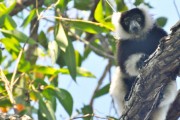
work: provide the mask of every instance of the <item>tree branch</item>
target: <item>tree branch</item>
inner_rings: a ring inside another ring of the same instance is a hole
[[[36,0],[18,0],[15,7],[11,13],[10,14],[11,16],[15,15],[21,11],[25,8],[33,4],[34,6],[36,2]],[[39,5],[41,6],[44,2],[44,0],[38,0]]]
[[[164,87],[171,81],[169,80],[175,80],[180,68],[180,24],[177,24],[176,26],[172,28],[172,33],[168,36],[162,39],[160,44],[157,49],[150,57],[146,62],[146,66],[141,70],[141,73],[131,92],[131,95],[128,102],[129,103],[125,112],[125,113],[121,119],[132,120],[147,120],[151,114],[157,104]]]
[[[94,99],[96,92],[100,89],[100,85],[101,86],[104,79],[107,74],[107,73],[110,69],[112,64],[111,65],[111,61],[109,61],[109,62],[105,68],[105,69],[100,79],[99,80],[97,85],[94,91],[89,104],[92,108],[93,105]]]
[[[100,0],[94,0],[94,2],[92,3],[94,3],[92,8],[91,11],[89,18],[89,21],[96,22],[95,17],[94,19],[94,14],[97,6]],[[87,33],[86,32],[86,36],[85,39],[90,42],[92,39],[94,35],[95,34]]]

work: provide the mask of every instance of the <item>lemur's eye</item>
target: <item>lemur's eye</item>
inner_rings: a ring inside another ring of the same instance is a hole
[[[137,17],[137,21],[141,21],[141,17]]]
[[[128,25],[130,23],[128,22],[130,21],[126,20],[124,21],[125,25]]]
[[[125,25],[129,25],[129,21],[130,23],[129,18],[130,17],[127,17],[123,20]]]

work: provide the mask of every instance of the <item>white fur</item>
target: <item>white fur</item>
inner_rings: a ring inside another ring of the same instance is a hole
[[[143,54],[141,53],[136,53],[138,54],[134,54],[130,56],[129,56],[125,63],[125,69],[127,73],[131,76],[137,76],[139,73],[139,71],[136,65],[137,62],[139,61]]]
[[[123,78],[123,74],[121,72],[120,67],[117,67],[115,71],[115,74],[113,76],[110,87],[110,91],[109,91],[113,99],[116,104],[116,106],[118,110],[119,115],[123,115],[122,114],[125,108],[125,102],[124,98],[127,92],[126,85],[122,79]]]
[[[114,35],[115,33],[114,37],[119,40],[120,39],[125,39],[132,38],[132,35],[128,33],[124,30],[120,24],[120,22],[119,22],[121,17],[121,13],[119,12],[114,12],[112,16],[112,22],[115,28]]]
[[[166,120],[166,116],[169,109],[169,105],[166,105],[166,106],[159,108],[158,108],[153,112],[151,117],[150,120]]]
[[[154,22],[151,16],[147,11],[147,10],[148,9],[143,6],[139,6],[138,8],[142,10],[145,16],[145,27],[142,31],[141,34],[137,35],[130,34],[125,31],[120,24],[121,14],[122,13],[118,12],[113,13],[112,18],[112,23],[114,24],[115,28],[115,36],[117,39],[121,39],[125,40],[128,39],[132,38],[131,39],[135,38],[140,37],[145,34],[148,33],[149,30],[152,29]],[[127,87],[123,80],[122,80],[124,76],[120,69],[120,67],[117,67],[115,73],[111,82],[110,89],[110,93],[116,104],[118,109],[119,115],[123,115],[122,114],[124,111],[126,104],[125,106],[125,102],[124,98],[127,92]],[[177,88],[176,83],[175,81],[171,81],[165,88],[163,98],[160,104],[156,110],[152,113],[151,120],[165,120],[166,116],[170,106],[175,99],[177,94]],[[142,55],[141,53],[130,55],[127,61],[125,63],[125,68],[129,75],[133,76],[137,76],[139,73],[138,69],[136,67],[136,63],[138,62]]]
[[[170,82],[170,84],[169,82],[165,88],[163,98],[161,101],[160,105],[158,107],[152,114],[152,115],[151,119],[154,120],[166,120],[166,116],[169,109],[171,105],[175,99],[177,95],[177,85],[175,80],[173,81]]]
[[[152,17],[149,13],[147,9],[148,9],[148,8],[142,5],[138,7],[144,14],[145,18],[145,26],[141,33],[142,34],[136,34],[138,35],[131,34],[125,31],[120,24],[121,14],[120,12],[114,12],[112,16],[112,22],[115,28],[115,38],[117,39],[121,39],[125,40],[123,39],[137,38],[142,36],[147,33],[148,33],[149,30],[153,27],[154,23],[154,21]]]
[[[113,76],[113,78],[111,82],[110,89],[110,93],[112,97],[115,102],[116,106],[118,110],[119,115],[122,115],[125,109],[127,100],[126,102],[124,99],[125,95],[126,95],[127,89],[126,85],[122,79],[124,77],[122,73],[121,72],[120,67],[117,67]],[[165,120],[166,116],[171,104],[172,104],[175,99],[177,95],[177,86],[176,81],[171,81],[165,88],[163,98],[161,101],[160,105],[154,110],[150,119],[151,120]]]
[[[177,85],[175,80],[173,81],[170,82],[170,84],[169,82],[165,88],[163,98],[159,106],[160,107],[162,107],[172,103],[175,99],[177,95]]]

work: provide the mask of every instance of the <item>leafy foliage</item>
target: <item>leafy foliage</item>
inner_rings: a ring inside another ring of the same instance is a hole
[[[19,112],[19,114],[27,114],[31,115],[36,114],[39,120],[58,120],[58,118],[55,114],[57,111],[57,105],[61,105],[70,118],[74,112],[74,100],[70,92],[66,89],[60,87],[61,75],[71,76],[75,83],[77,82],[77,77],[92,78],[97,79],[95,75],[90,71],[82,67],[82,63],[89,57],[91,52],[93,52],[97,55],[106,59],[115,64],[114,60],[112,59],[116,49],[115,46],[116,43],[111,33],[114,29],[114,28],[110,21],[111,21],[112,8],[103,0],[97,0],[97,5],[91,0],[51,0],[25,1],[27,6],[25,9],[19,10],[16,2],[9,2],[6,0],[0,0],[0,33],[1,31],[0,42],[5,49],[0,51],[0,62],[3,69],[0,69],[0,73],[6,77],[7,81],[2,76],[0,83],[0,110],[3,110],[7,112],[14,107],[11,99],[9,99],[9,94],[5,86],[9,83],[13,88],[11,91],[16,104],[20,104],[21,108],[26,108]],[[108,93],[110,83],[103,86],[101,84],[92,98],[94,100]],[[82,108],[77,110],[77,113],[82,115],[93,114],[94,110],[92,105],[86,104]],[[113,4],[116,4],[117,11],[123,11],[128,10],[124,0],[115,0]],[[77,41],[81,42],[84,46],[82,51],[76,49],[75,42]],[[156,21],[162,26],[166,23],[167,19],[163,18],[160,18]],[[144,0],[136,0],[134,5],[139,5],[140,3],[144,3]],[[94,117],[91,116],[83,119],[90,119]]]
[[[157,18],[156,22],[160,27],[164,27],[167,22],[167,18],[163,17],[158,17],[160,18]]]

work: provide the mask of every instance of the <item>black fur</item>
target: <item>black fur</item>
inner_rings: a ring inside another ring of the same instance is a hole
[[[143,29],[145,25],[145,18],[142,11],[140,9],[136,8],[135,8],[128,11],[124,11],[126,12],[122,13],[121,18],[123,18],[119,20],[121,21],[119,21],[123,28],[126,32],[130,32],[129,29],[130,21],[135,20],[140,24]],[[139,22],[137,19],[139,16],[141,18]]]
[[[118,57],[118,63],[121,69],[122,73],[123,73],[127,76],[124,79],[125,82],[127,86],[127,89],[128,91],[126,96],[128,96],[129,93],[131,89],[132,85],[134,82],[136,76],[130,76],[128,75],[126,70],[125,69],[125,63],[129,56],[138,53],[142,53],[146,56],[148,56],[152,54],[154,52],[158,45],[161,38],[167,35],[167,34],[164,30],[160,28],[155,25],[154,26],[146,35],[145,35],[141,38],[129,39],[123,40],[119,40],[117,53]],[[141,61],[139,62],[143,64],[143,62]],[[139,66],[141,66],[140,64]],[[144,62],[144,59],[143,60]]]
[[[167,35],[167,34],[164,30],[160,28],[155,25],[154,26],[147,34],[148,35],[146,35],[141,38],[130,39],[124,40],[119,40],[117,53],[118,57],[118,63],[121,68],[122,72],[125,73],[126,73],[125,67],[124,64],[128,57],[133,54],[140,53],[144,53],[144,54],[149,56],[149,55],[153,53],[157,47],[161,38]]]
[[[110,86],[110,93],[115,101],[117,105],[119,111],[118,111],[120,115],[123,115],[126,109],[126,104],[129,104],[125,102],[129,100],[130,96],[129,94],[132,88],[136,82],[136,78],[140,71],[138,70],[140,69],[145,65],[144,60],[145,60],[155,51],[158,46],[159,42],[162,37],[167,36],[167,33],[162,29],[157,26],[154,22],[151,16],[148,12],[146,8],[142,8],[140,7],[122,13],[116,12],[118,13],[113,13],[112,18],[112,22],[116,28],[115,31],[116,38],[118,38],[117,51],[117,56],[119,68],[118,66],[116,70]],[[152,114],[151,117],[152,120],[165,120],[166,118],[167,113],[170,106],[176,97],[177,93],[176,83],[175,81],[171,81],[170,83],[166,85],[162,93],[163,93],[160,97],[159,105],[158,106]]]

